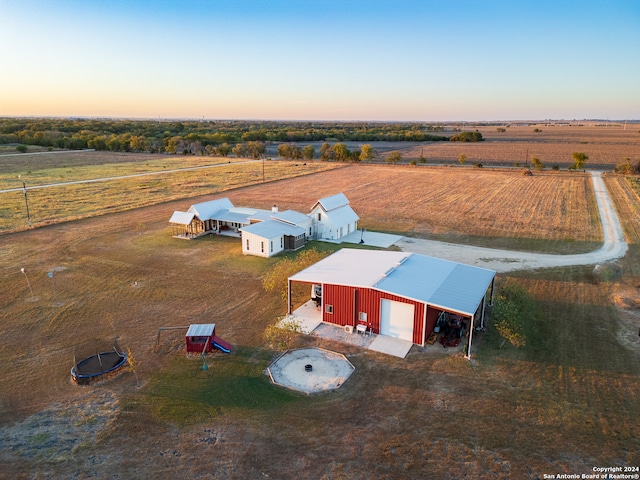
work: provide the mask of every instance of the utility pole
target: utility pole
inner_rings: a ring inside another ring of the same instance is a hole
[[[26,184],[27,183],[23,182],[23,191],[25,200],[27,216],[29,226],[31,227],[32,224],[31,221],[29,209]]]

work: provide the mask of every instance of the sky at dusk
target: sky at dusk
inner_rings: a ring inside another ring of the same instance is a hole
[[[640,119],[640,0],[412,0],[251,0],[93,0],[0,0],[0,116],[49,116],[298,120],[469,121],[555,119]]]

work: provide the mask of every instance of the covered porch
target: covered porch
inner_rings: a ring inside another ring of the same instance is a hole
[[[299,307],[280,321],[280,326],[285,327],[288,323],[293,321],[300,327],[300,331],[305,334],[349,344],[362,348],[402,358],[406,357],[413,345],[411,342],[397,338],[365,332],[361,332],[348,328],[328,323],[322,321],[321,309],[311,300]]]

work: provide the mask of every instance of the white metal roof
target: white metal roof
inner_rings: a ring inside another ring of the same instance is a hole
[[[226,198],[222,198],[210,201],[192,205],[188,211],[196,214],[200,220],[206,220],[210,219],[215,218],[214,215],[221,210],[227,210],[234,207],[229,199],[225,197]]]
[[[274,220],[267,220],[267,221],[255,223],[241,228],[241,231],[253,234],[267,239],[271,239],[285,235],[295,236],[305,234],[305,230],[296,226]]]
[[[391,272],[374,287],[380,290],[420,301],[449,310],[473,316],[497,272],[490,270],[417,254],[412,254],[405,262]]]
[[[347,205],[349,205],[349,201],[343,193],[339,193],[334,195],[320,199],[314,206],[313,209],[319,203],[325,211],[329,211]]]
[[[361,249],[341,249],[313,265],[291,276],[290,280],[321,284],[351,285],[365,287],[371,287],[380,280],[385,272],[397,265],[404,258],[411,254],[404,252],[377,251]],[[376,255],[380,253],[385,255]]]
[[[211,336],[215,329],[215,324],[191,324],[185,336],[187,337],[204,336]]]
[[[331,222],[337,227],[346,225],[355,221],[359,220],[359,216],[355,212],[349,205],[345,205],[345,206],[334,209],[325,213]]]
[[[290,280],[321,284],[332,284],[368,287],[467,315],[473,315],[495,276],[495,271],[412,253],[353,249],[342,249],[306,269],[290,277]]]
[[[169,223],[179,224],[186,225],[190,224],[196,214],[191,212],[187,212],[175,211],[169,221]]]
[[[271,217],[276,220],[296,225],[306,222],[310,220],[309,216],[299,212],[292,210],[288,210],[281,212],[272,212]]]

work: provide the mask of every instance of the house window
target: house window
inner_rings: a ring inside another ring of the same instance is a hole
[[[367,313],[365,312],[359,312],[359,320],[365,322],[367,321]]]
[[[283,237],[282,236],[280,237],[281,241],[281,247],[279,248],[283,248]]]
[[[318,213],[318,221],[321,221],[321,213]]]
[[[264,253],[264,241],[262,241],[261,244],[261,252]]]
[[[246,250],[248,251],[250,249],[249,240],[248,238],[246,241]]]
[[[333,314],[333,306],[331,305],[325,305],[325,309],[326,313]]]
[[[270,252],[273,252],[273,241],[270,241]]]

